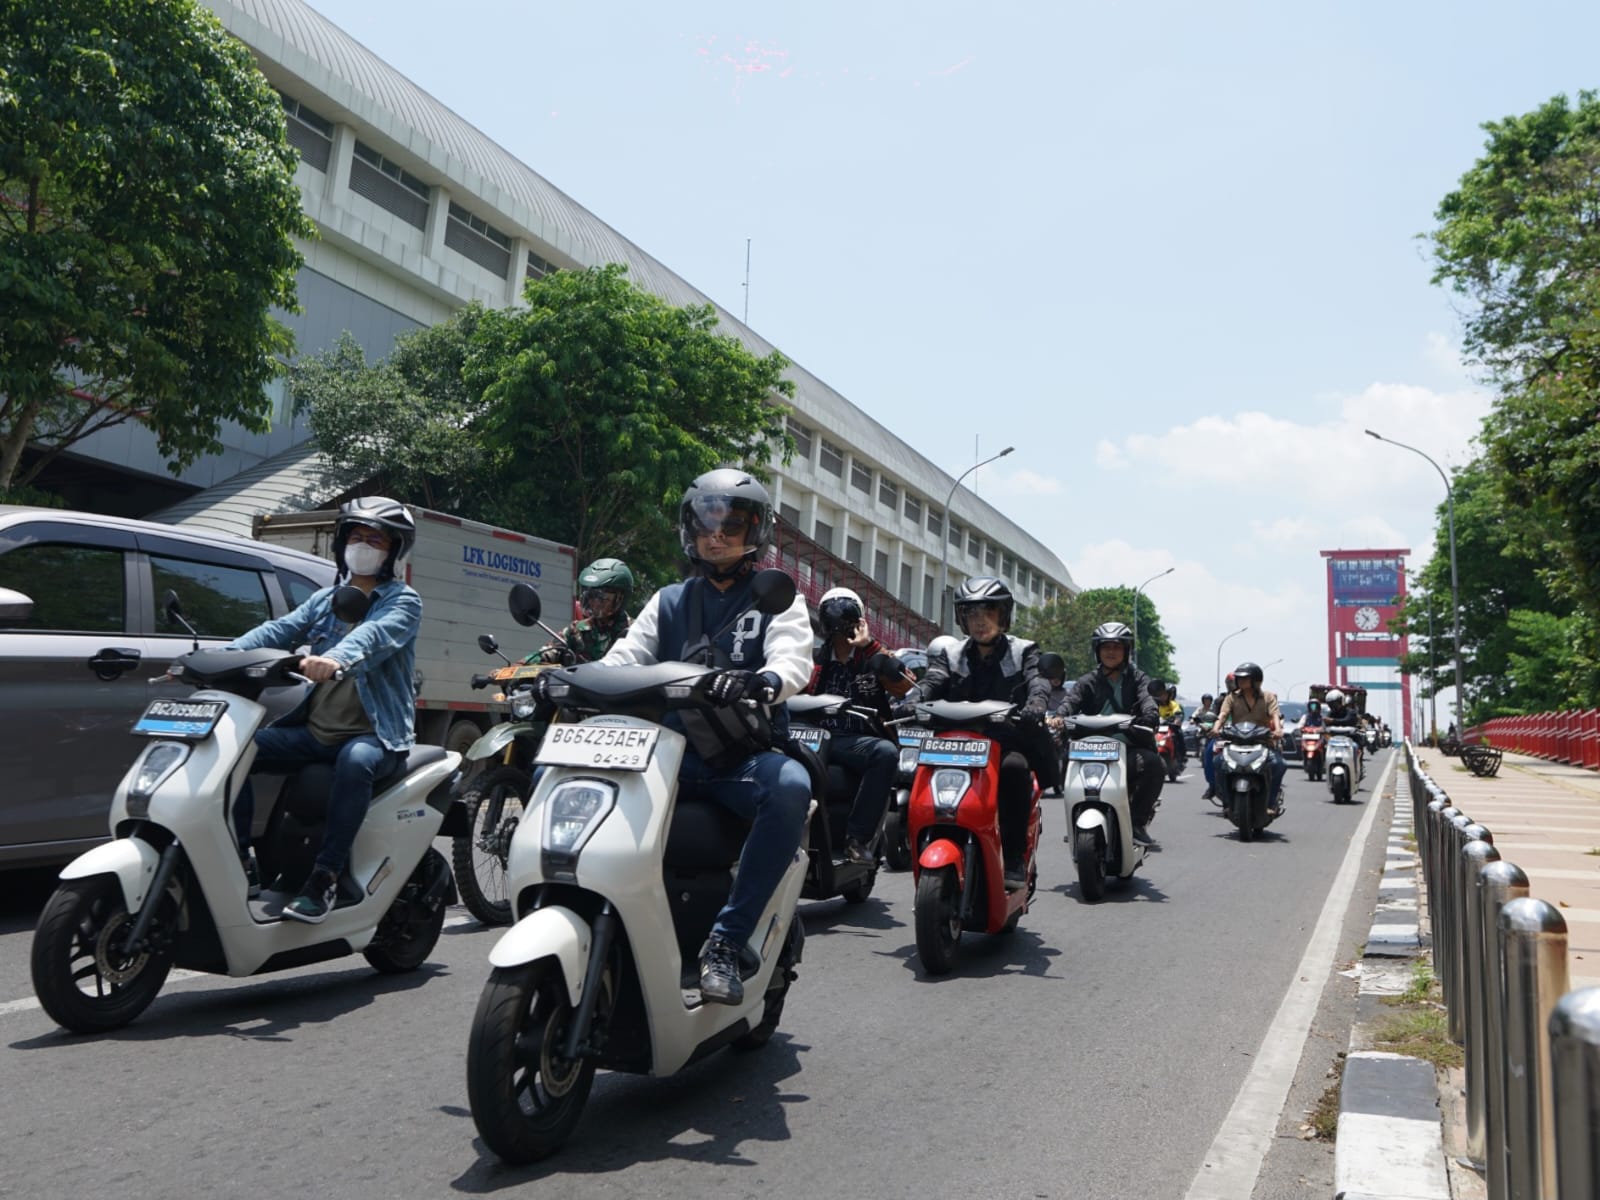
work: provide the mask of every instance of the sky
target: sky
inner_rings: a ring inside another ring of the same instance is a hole
[[[951,4],[945,0],[536,4],[504,0],[310,0],[314,7],[730,312],[745,310],[755,330],[952,474],[1012,443],[1017,452],[972,476],[981,494],[1057,552],[1082,587],[1132,585],[1173,566],[1148,592],[1173,642],[1184,695],[1210,690],[1223,636],[1223,669],[1246,657],[1267,665],[1267,686],[1296,699],[1327,676],[1324,548],[1411,548],[1413,569],[1430,555],[1444,484],[1424,459],[1363,436],[1366,427],[1425,451],[1447,468],[1467,462],[1491,397],[1459,357],[1460,300],[1431,284],[1427,240],[1435,209],[1483,148],[1481,124],[1599,84],[1600,7],[1590,0],[1510,6],[1467,0]]]

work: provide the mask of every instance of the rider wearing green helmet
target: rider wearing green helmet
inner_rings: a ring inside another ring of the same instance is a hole
[[[524,661],[550,663],[573,662],[598,662],[628,631],[630,622],[626,610],[634,589],[634,577],[626,564],[620,559],[608,557],[593,561],[578,575],[579,605],[585,616],[567,627],[558,640]]]

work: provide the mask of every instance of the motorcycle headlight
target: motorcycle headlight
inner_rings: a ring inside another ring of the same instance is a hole
[[[615,807],[618,788],[610,781],[595,779],[571,779],[558,784],[545,801],[542,852],[544,872],[547,879],[576,883],[575,867],[578,857],[593,833]]]
[[[899,753],[898,772],[904,774],[912,773],[916,768],[920,750],[915,746],[900,747]]]
[[[156,741],[147,747],[134,767],[126,798],[128,816],[139,818],[147,816],[150,802],[154,792],[184,764],[190,755],[192,747],[188,742]]]
[[[512,693],[509,699],[510,713],[516,720],[528,720],[532,718],[536,707],[536,702],[531,691],[524,689]]]
[[[1086,791],[1097,792],[1102,788],[1109,774],[1109,764],[1102,762],[1084,762],[1079,765],[1079,778]]]
[[[961,801],[970,786],[970,775],[964,770],[944,768],[935,771],[931,782],[936,815],[948,819],[953,819]]]

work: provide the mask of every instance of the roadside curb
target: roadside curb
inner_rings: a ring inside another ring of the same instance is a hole
[[[1435,1067],[1426,1060],[1368,1049],[1381,1008],[1380,997],[1403,992],[1411,981],[1411,961],[1424,952],[1419,922],[1417,857],[1412,845],[1410,780],[1406,772],[1396,771],[1393,813],[1378,899],[1361,964],[1358,1004],[1341,1086],[1335,1152],[1335,1200],[1450,1200],[1451,1194],[1443,1143],[1443,1129]]]

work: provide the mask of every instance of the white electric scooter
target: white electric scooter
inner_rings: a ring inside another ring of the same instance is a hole
[[[1071,843],[1082,898],[1093,903],[1104,897],[1108,879],[1128,879],[1144,860],[1149,848],[1133,839],[1130,799],[1132,784],[1129,744],[1135,742],[1148,749],[1155,750],[1155,731],[1134,723],[1129,714],[1099,716],[1080,715],[1064,719],[1061,736],[1069,742],[1063,791],[1069,832],[1063,839]]]
[[[281,917],[294,892],[266,892],[251,900],[231,823],[231,804],[255,757],[254,735],[269,711],[257,699],[265,689],[307,683],[296,671],[302,656],[278,650],[197,649],[174,662],[168,676],[200,688],[190,700],[152,700],[132,730],[147,742],[115,792],[109,817],[113,840],[84,853],[62,870],[60,885],[42,912],[32,944],[32,980],[42,1007],[57,1023],[74,1032],[103,1032],[131,1023],[155,998],[172,967],[240,977],[307,965],[360,951],[379,972],[397,973],[417,968],[432,951],[455,891],[449,865],[431,845],[435,835],[450,835],[447,809],[465,831],[465,811],[447,797],[459,756],[434,746],[415,746],[399,777],[375,796],[358,833],[332,909],[322,923],[309,924]],[[257,847],[264,876],[280,873],[297,887],[310,870],[325,819],[331,765],[313,764],[289,778]],[[343,588],[335,599],[335,611],[345,621],[359,620],[370,601],[356,588]],[[181,620],[176,595],[167,593],[168,618]]]
[[[487,1147],[504,1160],[526,1163],[556,1152],[576,1127],[598,1067],[664,1077],[728,1044],[743,1050],[764,1045],[776,1029],[805,937],[794,909],[807,873],[806,834],[741,954],[745,1000],[739,1005],[704,1003],[699,990],[698,953],[728,895],[748,826],[720,804],[678,795],[677,777],[688,739],[659,722],[669,709],[681,712],[686,722],[715,712],[705,690],[715,670],[696,664],[673,662],[650,665],[581,665],[552,673],[549,697],[579,722],[551,724],[535,761],[545,767],[511,842],[507,886],[517,920],[490,951],[491,972],[473,1020],[466,1067],[471,1116]],[[754,578],[755,609],[782,613],[794,601],[795,583],[781,571],[767,570]],[[538,594],[518,588],[527,615],[537,617]],[[813,775],[813,800],[827,782]],[[739,613],[707,645],[746,614]]]
[[[1334,803],[1351,803],[1363,777],[1363,749],[1355,739],[1361,735],[1354,726],[1329,726],[1326,730],[1326,772]]]

